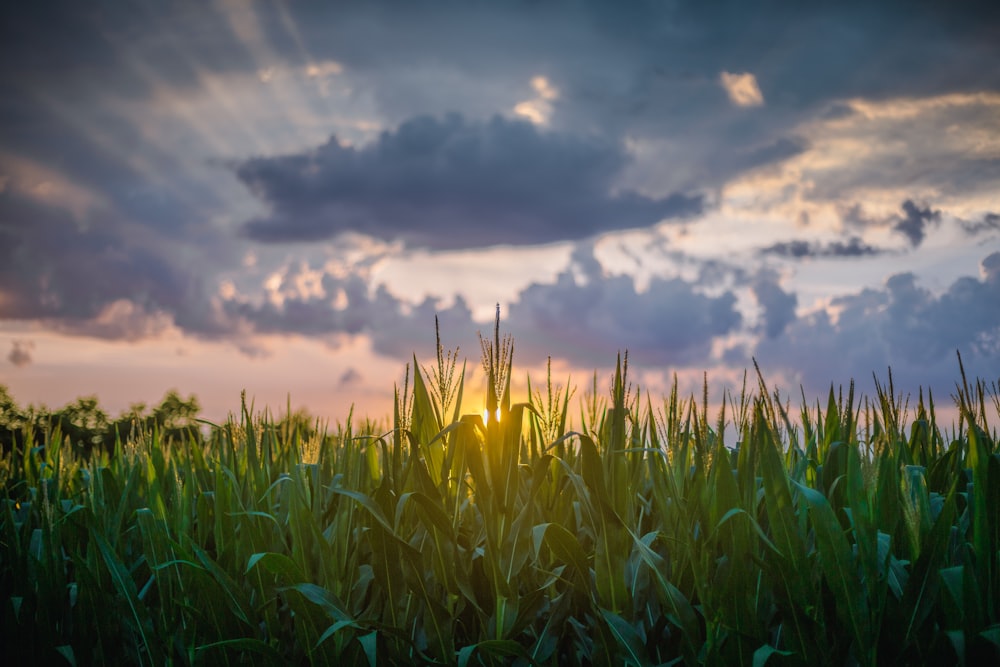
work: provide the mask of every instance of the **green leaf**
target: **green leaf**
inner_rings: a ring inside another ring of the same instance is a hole
[[[126,568],[114,553],[110,545],[104,537],[96,531],[92,529],[91,538],[96,545],[106,565],[116,589],[127,605],[146,652],[154,664],[163,664],[163,657],[158,649],[158,645],[149,634],[152,624],[148,609],[139,600],[135,584]]]
[[[794,655],[794,651],[780,650],[768,644],[765,644],[758,648],[753,655],[753,667],[764,667],[773,655],[786,656],[790,656]]]
[[[821,493],[797,482],[793,482],[808,505],[817,542],[817,549],[820,565],[835,597],[838,614],[850,630],[856,645],[856,653],[861,656],[873,655],[874,649],[867,603],[863,596],[864,582],[859,579],[851,547],[847,540],[827,498]]]
[[[251,555],[244,573],[248,574],[258,565],[260,565],[273,574],[281,576],[292,582],[302,582],[306,580],[306,576],[296,564],[285,554],[273,552],[259,552]]]
[[[314,648],[318,648],[328,639],[336,635],[336,633],[345,628],[350,628],[355,629],[359,627],[353,620],[342,620],[331,624],[315,643]]]
[[[68,645],[61,645],[53,647],[56,653],[57,653],[65,659],[70,666],[76,667],[77,663],[73,647],[67,644]]]
[[[589,576],[590,569],[587,564],[587,558],[580,546],[578,539],[561,525],[550,523],[536,525],[533,529],[533,538],[536,555],[540,545],[543,541],[558,560],[572,566],[578,577],[581,585],[589,589],[590,585]]]
[[[467,667],[472,659],[477,653],[487,657],[516,657],[534,664],[538,664],[528,656],[521,645],[512,640],[496,639],[490,639],[466,646],[458,651],[458,667]]]
[[[332,487],[328,490],[335,494],[346,496],[358,502],[369,514],[376,522],[380,526],[384,529],[386,536],[391,540],[396,542],[398,546],[406,551],[411,555],[416,555],[416,550],[404,540],[403,540],[396,534],[393,526],[385,516],[377,504],[367,495],[363,493],[346,489],[339,487]]]
[[[345,609],[343,603],[330,591],[312,583],[299,583],[294,585],[281,588],[282,591],[295,591],[320,608],[330,619],[340,622],[354,623],[354,619]]]
[[[368,661],[369,667],[376,667],[377,663],[377,631],[373,631],[366,634],[357,636],[357,639],[361,645]]]
[[[920,556],[911,568],[910,575],[903,593],[900,606],[901,618],[905,619],[902,642],[904,647],[914,640],[915,635],[932,612],[938,600],[939,583],[941,579],[939,572],[946,556],[955,513],[955,497],[953,491],[947,498],[943,508],[929,535],[925,546],[922,550]]]
[[[283,665],[287,663],[277,649],[258,639],[252,638],[234,638],[196,646],[195,651],[199,657],[207,653],[218,651],[234,650],[238,652],[249,652],[266,659],[268,664]]]
[[[210,557],[208,553],[192,542],[189,545],[197,559],[202,564],[219,586],[224,593],[227,604],[236,617],[246,625],[252,627],[251,619],[254,615],[252,608],[243,591],[235,580]]]
[[[617,641],[619,647],[624,653],[627,664],[639,667],[645,667],[651,663],[640,636],[632,626],[619,615],[602,607],[600,611],[610,631]]]

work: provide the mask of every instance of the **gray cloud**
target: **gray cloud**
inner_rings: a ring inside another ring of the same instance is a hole
[[[360,148],[342,146],[335,137],[313,151],[283,157],[250,159],[236,166],[237,177],[273,210],[271,216],[252,220],[244,226],[244,234],[257,241],[305,241],[328,238],[345,231],[355,231],[385,240],[403,239],[408,245],[442,249],[472,248],[500,244],[534,244],[586,238],[607,231],[650,226],[664,219],[700,213],[702,197],[676,194],[658,200],[630,191],[610,193],[628,158],[622,146],[605,140],[542,132],[528,122],[506,120],[498,116],[486,123],[468,122],[455,113],[442,118],[419,117],[408,120],[394,132],[383,132],[375,144]]]
[[[184,292],[183,275],[173,267],[166,257],[138,243],[130,243],[124,235],[127,231],[105,211],[95,212],[89,219],[78,220],[70,212],[41,204],[11,192],[0,193],[0,236],[5,242],[0,245],[0,287],[6,296],[0,307],[0,317],[15,319],[34,319],[57,317],[82,320],[96,316],[104,306],[118,299],[131,298],[149,303],[178,305]]]
[[[911,200],[907,200],[902,205],[904,216],[898,217],[892,228],[907,237],[913,247],[918,247],[926,236],[928,226],[940,224],[941,214],[939,210],[933,210],[928,206],[921,208]]]
[[[33,341],[18,340],[14,340],[10,351],[6,359],[15,366],[19,368],[29,365],[33,361],[33,357],[32,353],[34,349],[35,345]]]
[[[888,224],[883,220],[877,220],[866,214],[860,203],[854,203],[853,205],[840,207],[839,211],[842,222],[847,226],[862,228],[873,226],[878,226]]]
[[[341,375],[338,381],[338,385],[342,387],[357,385],[363,380],[363,377],[359,371],[353,367],[348,367]]]
[[[352,90],[344,97],[372,99],[377,120],[394,126],[415,115],[457,111],[480,120],[515,104],[532,76],[545,75],[561,90],[552,124],[571,132],[601,131],[612,137],[670,138],[678,149],[657,179],[675,183],[673,189],[718,185],[741,168],[794,153],[796,139],[785,137],[787,129],[820,113],[845,113],[844,100],[860,97],[875,99],[1000,88],[1000,72],[980,65],[997,59],[995,3],[949,3],[948,8],[900,3],[839,3],[822,7],[770,2],[767,11],[730,4],[706,12],[693,1],[622,6],[602,3],[486,3],[409,6],[395,1],[356,3],[241,3],[235,12],[221,2],[101,6],[40,0],[27,6],[0,8],[0,39],[5,55],[0,65],[0,115],[5,127],[24,131],[38,118],[38,88],[85,116],[109,96],[135,101],[167,88],[178,94],[203,88],[206,76],[252,75],[266,67],[304,67],[314,61],[333,60],[344,64]],[[733,109],[718,82],[721,71],[753,72],[768,99],[766,108]],[[100,126],[112,136],[124,130],[134,144],[142,134],[113,116]],[[331,117],[331,100],[310,93],[302,100],[311,112]],[[241,34],[239,20],[256,27],[257,35]],[[232,125],[240,125],[240,113],[231,113]]]
[[[852,377],[861,379],[890,366],[901,385],[915,389],[918,382],[939,389],[952,389],[957,370],[954,353],[959,349],[970,373],[989,376],[1000,367],[1000,253],[993,253],[982,260],[980,277],[964,277],[957,280],[944,292],[937,295],[920,286],[912,273],[891,275],[882,288],[865,290],[836,298],[831,305],[837,313],[835,318],[823,310],[801,317],[789,324],[782,336],[760,341],[753,353],[765,368],[780,369],[799,379],[810,393],[821,392],[836,378],[845,383]]]
[[[613,349],[628,349],[637,363],[656,365],[707,362],[714,338],[736,331],[742,322],[732,291],[713,296],[701,293],[695,284],[679,279],[653,278],[647,290],[639,292],[630,276],[607,274],[588,244],[583,244],[575,250],[572,263],[550,283],[534,283],[523,289],[504,315],[505,327],[514,335],[520,362],[540,363],[553,353],[579,366],[608,365]],[[296,334],[320,337],[345,333],[371,336],[374,350],[384,355],[406,358],[415,351],[431,349],[435,315],[439,318],[446,344],[475,349],[477,332],[491,327],[474,320],[467,304],[459,295],[448,308],[432,297],[408,308],[382,285],[371,291],[367,282],[358,275],[338,278],[328,274],[323,278],[324,296],[284,296],[280,303],[272,300],[257,301],[241,298],[225,302],[224,309],[229,317],[243,322],[259,333]],[[295,282],[296,275],[288,274],[280,291]]]
[[[887,251],[865,243],[860,237],[853,236],[844,241],[835,241],[824,243],[809,242],[804,240],[795,240],[777,243],[760,249],[758,254],[765,255],[774,255],[794,259],[801,259],[817,257],[861,257],[878,255]]]
[[[372,289],[366,276],[359,273],[335,276],[325,271],[322,278],[322,293],[304,295],[297,293],[294,286],[299,277],[312,269],[305,264],[287,273],[275,293],[281,295],[279,300],[236,296],[223,301],[221,309],[227,322],[234,328],[260,334],[299,335],[334,341],[339,334],[370,336],[373,349],[380,354],[406,359],[415,351],[433,344],[434,318],[438,316],[447,340],[461,340],[463,346],[475,341],[475,333],[480,326],[473,321],[470,309],[461,297],[457,296],[452,305],[444,308],[436,298],[428,297],[418,304],[411,307],[395,296],[382,284]]]
[[[82,78],[89,79],[128,97],[145,94],[153,83],[122,59],[122,50],[127,48],[135,59],[156,61],[161,82],[179,86],[192,86],[199,83],[200,67],[205,64],[222,71],[238,69],[247,66],[249,55],[220,12],[218,3],[127,5],[101,7],[85,3],[67,3],[60,0],[41,0],[20,7],[5,5],[0,8],[0,42],[8,56],[0,60],[0,78],[18,81],[54,77],[51,82],[60,86],[76,86]]]
[[[767,145],[748,151],[741,162],[741,170],[782,161],[801,154],[809,148],[808,141],[800,137],[780,137]]]
[[[449,63],[454,69],[497,70],[499,60],[527,68],[569,68],[575,58],[598,65],[604,53],[618,53],[666,76],[717,76],[727,66],[767,71],[758,77],[765,91],[777,87],[796,91],[789,104],[825,95],[841,98],[846,90],[868,95],[921,94],[962,86],[973,90],[982,79],[997,81],[996,74],[975,58],[996,50],[991,28],[999,14],[994,2],[956,2],[940,7],[934,4],[844,2],[820,6],[786,2],[768,3],[768,11],[731,2],[705,9],[695,0],[618,6],[599,2],[487,3],[416,6],[394,0],[353,3],[295,3],[278,5],[264,0],[239,4],[257,20],[264,37],[277,53],[300,56],[299,48],[316,57],[334,57],[367,73],[430,61]],[[126,45],[140,58],[162,62],[170,84],[191,86],[198,81],[198,63],[206,63],[221,73],[256,66],[255,56],[227,18],[224,3],[183,3],[101,6],[52,0],[37,0],[28,6],[2,8],[0,38],[11,58],[4,61],[0,73],[15,76],[21,68],[25,78],[62,71],[67,79],[76,74],[95,75],[131,94],[150,84],[123,63],[116,46]],[[579,67],[578,79],[583,82],[590,67]],[[784,58],[772,58],[774,48],[781,48]]]
[[[237,174],[272,211],[243,228],[254,240],[325,239],[345,228],[438,249],[579,239],[612,229],[649,226],[662,217],[698,214],[704,203],[694,192],[710,191],[744,171],[782,162],[809,147],[788,129],[805,127],[821,116],[850,120],[852,101],[1000,90],[1000,69],[981,66],[1000,57],[997,3],[914,9],[910,3],[771,4],[766,12],[736,2],[721,9],[696,3],[474,3],[416,8],[404,3],[239,3],[238,18],[260,29],[261,42],[241,32],[221,3],[117,4],[38,2],[0,4],[0,153],[51,169],[108,203],[80,217],[24,197],[0,174],[0,319],[39,320],[60,331],[124,340],[152,336],[171,323],[203,337],[237,336],[237,332],[370,335],[379,353],[407,355],[430,329],[440,303],[430,298],[412,308],[362,276],[326,277],[328,292],[343,290],[347,305],[340,309],[315,297],[289,296],[283,303],[226,301],[218,310],[206,293],[215,272],[238,267],[239,244],[219,242],[219,228],[250,217],[251,198],[223,197],[224,186],[247,194],[226,170],[216,181],[205,177],[204,160],[237,160]],[[575,267],[551,283],[531,285],[511,307],[524,353],[532,358],[563,349],[581,364],[606,363],[608,346],[630,347],[655,363],[703,362],[712,338],[734,331],[740,322],[729,292],[713,297],[687,281],[657,279],[641,294],[629,277],[607,275],[591,253],[578,252]],[[839,202],[851,188],[910,187],[909,193],[994,191],[1000,161],[971,159],[940,138],[941,126],[995,127],[995,107],[983,104],[917,115],[902,133],[904,150],[818,176],[810,196]],[[960,296],[934,297],[903,278],[844,299],[840,319],[790,319],[792,294],[758,287],[769,342],[797,340],[804,367],[814,360],[805,343],[828,340],[832,349],[851,341],[850,358],[879,367],[888,333],[865,337],[893,299],[941,317]],[[293,82],[289,99],[255,79],[262,66],[289,73],[328,59],[344,64],[335,94]],[[493,117],[533,94],[528,82],[541,74],[557,89],[548,131]],[[882,251],[855,238],[824,244],[790,241],[761,251],[785,257],[874,255]],[[908,200],[897,217],[856,223],[892,227],[915,248],[940,216]],[[761,109],[733,108],[718,82],[721,71],[753,73],[767,102]],[[444,330],[473,343],[477,324],[461,299],[445,310]],[[901,327],[927,339],[928,355],[963,337],[940,324]],[[331,134],[354,141],[356,149],[330,144],[277,158],[276,148]],[[349,129],[357,110],[364,121],[394,129],[366,144],[368,129]],[[975,307],[976,346],[988,351],[990,335]],[[996,213],[964,227],[971,234],[996,229]],[[894,341],[898,358],[916,354],[917,342]],[[295,134],[301,118],[319,118],[305,135]],[[984,278],[960,288],[981,292],[993,283]],[[885,128],[876,124],[867,138],[878,140]]]
[[[203,291],[201,274],[182,259],[184,245],[152,233],[110,208],[98,206],[76,213],[31,199],[11,190],[0,192],[0,315],[0,319],[44,321],[54,329],[68,333],[111,339],[134,340],[154,335],[173,322],[192,333],[209,336],[231,333],[215,316]]]
[[[777,276],[769,272],[763,272],[751,283],[751,290],[758,303],[763,310],[763,329],[767,338],[772,339],[782,334],[788,325],[796,319],[797,296],[793,293],[786,292],[781,288]]]
[[[920,205],[910,198],[901,203],[902,214],[896,214],[881,218],[872,217],[866,214],[860,204],[855,204],[849,207],[841,207],[840,214],[845,225],[861,228],[872,227],[888,227],[902,235],[907,239],[911,247],[916,248],[923,242],[930,228],[939,226],[941,222],[941,211],[933,208],[926,204]],[[863,251],[865,246],[862,244],[855,247],[858,251]]]
[[[637,363],[649,366],[707,363],[713,339],[737,330],[742,321],[734,295],[728,290],[715,297],[701,293],[694,284],[678,278],[652,278],[647,291],[639,292],[630,276],[608,275],[594,258],[592,249],[584,243],[574,251],[574,266],[583,273],[583,281],[577,280],[571,267],[559,275],[554,283],[529,285],[509,308],[509,327],[519,345],[520,358],[539,364],[555,349],[562,356],[583,367],[609,364],[609,349],[627,349]]]
[[[975,235],[989,231],[996,231],[1000,230],[1000,214],[990,212],[985,214],[981,220],[977,221],[959,221],[960,227],[969,235]]]

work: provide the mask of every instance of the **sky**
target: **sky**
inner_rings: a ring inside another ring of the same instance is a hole
[[[628,351],[632,379],[656,401],[676,376],[683,391],[698,392],[706,373],[713,398],[740,384],[755,360],[771,386],[811,401],[854,379],[866,395],[891,374],[899,394],[929,389],[946,405],[958,379],[957,350],[970,376],[1000,380],[1000,11],[995,3],[603,2],[255,2],[241,1],[38,2],[0,4],[0,380],[19,402],[58,406],[93,393],[113,415],[138,402],[155,403],[170,389],[197,395],[209,419],[239,410],[240,392],[280,413],[288,403],[337,421],[351,409],[378,418],[387,415],[407,362],[434,359],[436,316],[443,345],[468,361],[468,413],[485,388],[477,332],[491,335],[497,304],[503,330],[514,337],[514,400],[525,400],[524,377],[543,380],[549,357],[556,381],[602,390],[619,352]]]

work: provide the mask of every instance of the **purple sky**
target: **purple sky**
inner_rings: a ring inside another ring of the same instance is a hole
[[[19,401],[57,406],[95,391],[112,413],[138,401],[155,402],[170,388],[198,395],[212,419],[238,408],[240,389],[279,411],[287,402],[338,419],[351,406],[381,418],[408,359],[434,355],[434,316],[440,316],[444,344],[469,359],[471,393],[481,391],[476,331],[490,331],[495,303],[515,341],[515,373],[540,377],[546,358],[583,385],[627,348],[637,380],[656,397],[675,373],[693,390],[706,370],[717,394],[757,360],[768,379],[793,395],[815,396],[854,377],[867,394],[891,365],[899,390],[930,387],[945,404],[958,376],[957,349],[971,375],[1000,378],[1000,66],[1000,13],[992,3],[766,3],[635,2],[335,3],[214,1],[112,3],[43,1],[0,7],[0,380]]]

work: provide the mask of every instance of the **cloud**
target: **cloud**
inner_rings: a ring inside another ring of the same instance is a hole
[[[613,192],[616,180],[629,159],[622,145],[598,138],[542,132],[529,123],[496,117],[487,122],[470,122],[455,113],[441,118],[423,116],[410,119],[393,132],[383,132],[375,143],[359,148],[342,145],[335,137],[314,150],[288,156],[251,158],[234,166],[237,177],[272,210],[270,215],[251,220],[242,227],[245,236],[260,242],[305,241],[330,238],[348,230],[387,240],[402,239],[407,245],[437,249],[475,248],[499,244],[521,245],[583,239],[608,231],[652,226],[665,219],[691,216],[702,211],[701,196],[677,194],[655,199],[630,191]]]
[[[372,286],[369,271],[362,267],[346,273],[338,266],[315,267],[303,262],[289,267],[266,285],[264,294],[242,294],[232,291],[221,300],[220,308],[225,320],[232,328],[249,334],[306,336],[325,340],[335,347],[343,336],[364,336],[370,338],[373,351],[383,355],[406,359],[416,350],[433,343],[434,319],[437,314],[447,337],[474,342],[477,326],[464,300],[458,295],[450,306],[444,307],[437,298],[427,297],[417,305],[410,305],[394,295],[383,285]]]
[[[505,310],[504,325],[515,337],[518,358],[525,363],[541,363],[554,352],[570,363],[585,367],[608,364],[614,349],[628,349],[637,363],[656,365],[706,362],[712,353],[713,340],[736,331],[742,322],[733,292],[725,290],[713,296],[703,293],[696,284],[677,278],[653,278],[645,291],[638,290],[631,276],[609,274],[596,258],[591,245],[583,242],[575,249],[571,263],[552,282],[534,283],[523,289]],[[322,289],[307,294],[295,287],[301,276],[315,269],[301,266],[288,271],[265,299],[234,296],[222,304],[226,315],[260,334],[301,335],[335,340],[339,335],[363,335],[371,338],[373,351],[386,356],[406,358],[415,351],[432,349],[435,316],[439,318],[446,346],[475,347],[478,331],[489,331],[489,322],[476,322],[466,301],[458,294],[449,306],[430,296],[412,307],[393,295],[383,284],[373,288],[359,273],[341,277],[323,269]]]
[[[970,236],[989,231],[995,231],[1000,230],[1000,214],[990,212],[985,214],[981,220],[977,221],[968,221],[960,220],[959,223],[962,229]]]
[[[801,259],[819,257],[862,257],[882,254],[887,251],[865,243],[860,237],[853,236],[844,241],[838,240],[825,243],[811,242],[803,240],[796,240],[781,242],[762,248],[758,252],[762,255],[774,255],[791,259]]]
[[[270,332],[326,337],[369,335],[379,353],[407,355],[438,309],[446,311],[461,338],[479,329],[464,300],[407,303],[363,275],[324,274],[325,291],[245,296],[254,267],[237,268],[248,243],[218,236],[239,224],[253,242],[330,239],[346,230],[435,250],[572,240],[701,213],[714,192],[747,171],[788,173],[780,199],[812,213],[827,202],[861,201],[879,216],[857,224],[891,230],[912,247],[921,246],[940,216],[923,198],[947,211],[969,192],[982,198],[964,211],[987,211],[999,178],[1000,69],[980,66],[997,60],[996,13],[887,6],[776,7],[773,11],[706,8],[687,1],[618,7],[598,3],[403,7],[395,3],[247,3],[231,13],[221,4],[94,7],[42,1],[0,11],[0,126],[5,127],[0,153],[20,156],[65,177],[21,185],[25,171],[0,164],[0,318],[35,320],[59,331],[124,340],[156,336],[172,325],[202,337],[233,337],[245,350],[260,350],[241,337]],[[705,360],[709,343],[736,330],[737,311],[719,284],[659,278],[645,291],[581,250],[571,271],[531,287],[512,303],[526,337],[538,334],[550,354],[568,336],[575,359],[605,363],[608,346],[631,346],[657,360]],[[862,257],[887,252],[863,243],[864,236],[829,242],[785,241],[759,252],[784,257]],[[802,324],[777,282],[757,286],[764,328],[781,341]],[[228,299],[207,294],[222,271],[236,284]],[[996,213],[963,227],[971,234],[996,229]],[[540,310],[548,301],[564,318],[550,321]],[[596,302],[624,319],[606,323]],[[562,308],[561,298],[577,300],[576,316]],[[299,244],[288,252],[306,254],[320,244]],[[690,341],[668,315],[695,331]],[[626,314],[649,330],[631,330]],[[740,106],[764,104],[766,113]]]
[[[56,204],[27,197],[23,191],[10,189],[0,193],[0,319],[39,321],[60,332],[100,338],[132,341],[155,336],[173,325],[205,338],[218,337],[234,333],[220,317],[203,291],[205,277],[192,259],[199,254],[182,238],[172,239],[147,229],[141,222],[122,216],[111,204],[95,205],[80,211],[68,210]],[[225,252],[220,250],[219,261],[224,261]],[[207,241],[205,249],[216,247]]]
[[[553,112],[553,102],[559,98],[559,91],[543,76],[534,76],[531,81],[531,85],[536,94],[534,98],[518,103],[513,110],[515,114],[523,117],[537,125],[547,125]]]
[[[713,296],[702,293],[695,284],[676,278],[653,277],[645,291],[639,292],[630,276],[608,274],[595,258],[589,244],[581,244],[574,252],[573,263],[551,283],[529,285],[510,306],[507,321],[520,350],[519,355],[530,363],[540,363],[555,350],[573,363],[584,367],[609,364],[609,349],[627,349],[638,364],[653,366],[705,363],[710,357],[713,340],[735,331],[742,322],[734,294],[728,290]]]
[[[33,360],[32,352],[33,352],[35,345],[33,341],[13,340],[12,347],[7,357],[8,361],[19,368],[29,365]]]
[[[928,206],[921,208],[911,200],[906,200],[902,206],[904,215],[896,220],[893,229],[907,237],[913,247],[918,247],[926,236],[927,226],[936,225],[940,223],[941,214],[939,210],[933,210]]]
[[[939,226],[941,221],[941,210],[933,209],[928,205],[921,206],[912,199],[906,199],[900,206],[902,213],[881,217],[867,215],[859,203],[849,207],[840,207],[840,215],[845,225],[861,228],[869,228],[888,227],[905,237],[913,248],[920,246],[928,232],[929,228]],[[864,250],[863,243],[855,248],[860,251]]]
[[[363,379],[363,377],[359,371],[352,367],[348,367],[341,375],[338,381],[338,386],[343,387],[358,385]]]
[[[869,98],[853,98],[839,102],[838,106],[848,106],[854,112],[833,118],[812,118],[794,127],[796,132],[809,140],[811,150],[793,163],[795,177],[809,186],[803,192],[811,201],[865,201],[867,207],[885,211],[888,196],[896,197],[901,192],[911,193],[911,199],[931,198],[939,202],[974,197],[988,202],[1000,177],[1000,140],[1000,96],[996,92],[999,82],[978,92],[948,92],[922,97],[890,97],[886,92]]]
[[[720,83],[727,93],[731,102],[739,107],[755,107],[764,105],[764,99],[755,76],[751,73],[732,73],[724,71],[720,73]]]
[[[938,295],[921,286],[912,272],[891,275],[880,288],[868,288],[832,299],[830,307],[805,314],[789,324],[781,336],[760,340],[753,353],[765,368],[778,369],[800,381],[810,393],[823,391],[833,379],[865,378],[890,366],[896,378],[905,378],[914,390],[917,382],[945,389],[952,387],[957,370],[954,353],[959,350],[971,374],[990,374],[1000,367],[1000,253],[993,253],[982,259],[980,277],[961,277]]]
[[[0,235],[5,240],[0,246],[0,286],[5,298],[0,301],[0,317],[12,319],[38,319],[51,317],[84,320],[97,316],[105,306],[117,300],[130,298],[150,304],[179,305],[185,288],[183,274],[176,270],[168,258],[143,243],[131,242],[123,225],[106,210],[92,211],[88,217],[82,219],[63,209],[30,200],[15,192],[0,193]]]
[[[744,150],[735,151],[732,155],[727,156],[728,169],[738,172],[748,171],[763,166],[779,163],[804,153],[809,149],[809,142],[805,138],[797,136],[782,136],[766,144],[751,146]],[[725,168],[720,164],[720,171]]]
[[[758,303],[763,310],[763,329],[767,338],[772,339],[782,334],[788,325],[796,319],[797,296],[793,293],[785,292],[781,287],[775,274],[768,272],[763,272],[751,283],[751,290]]]

